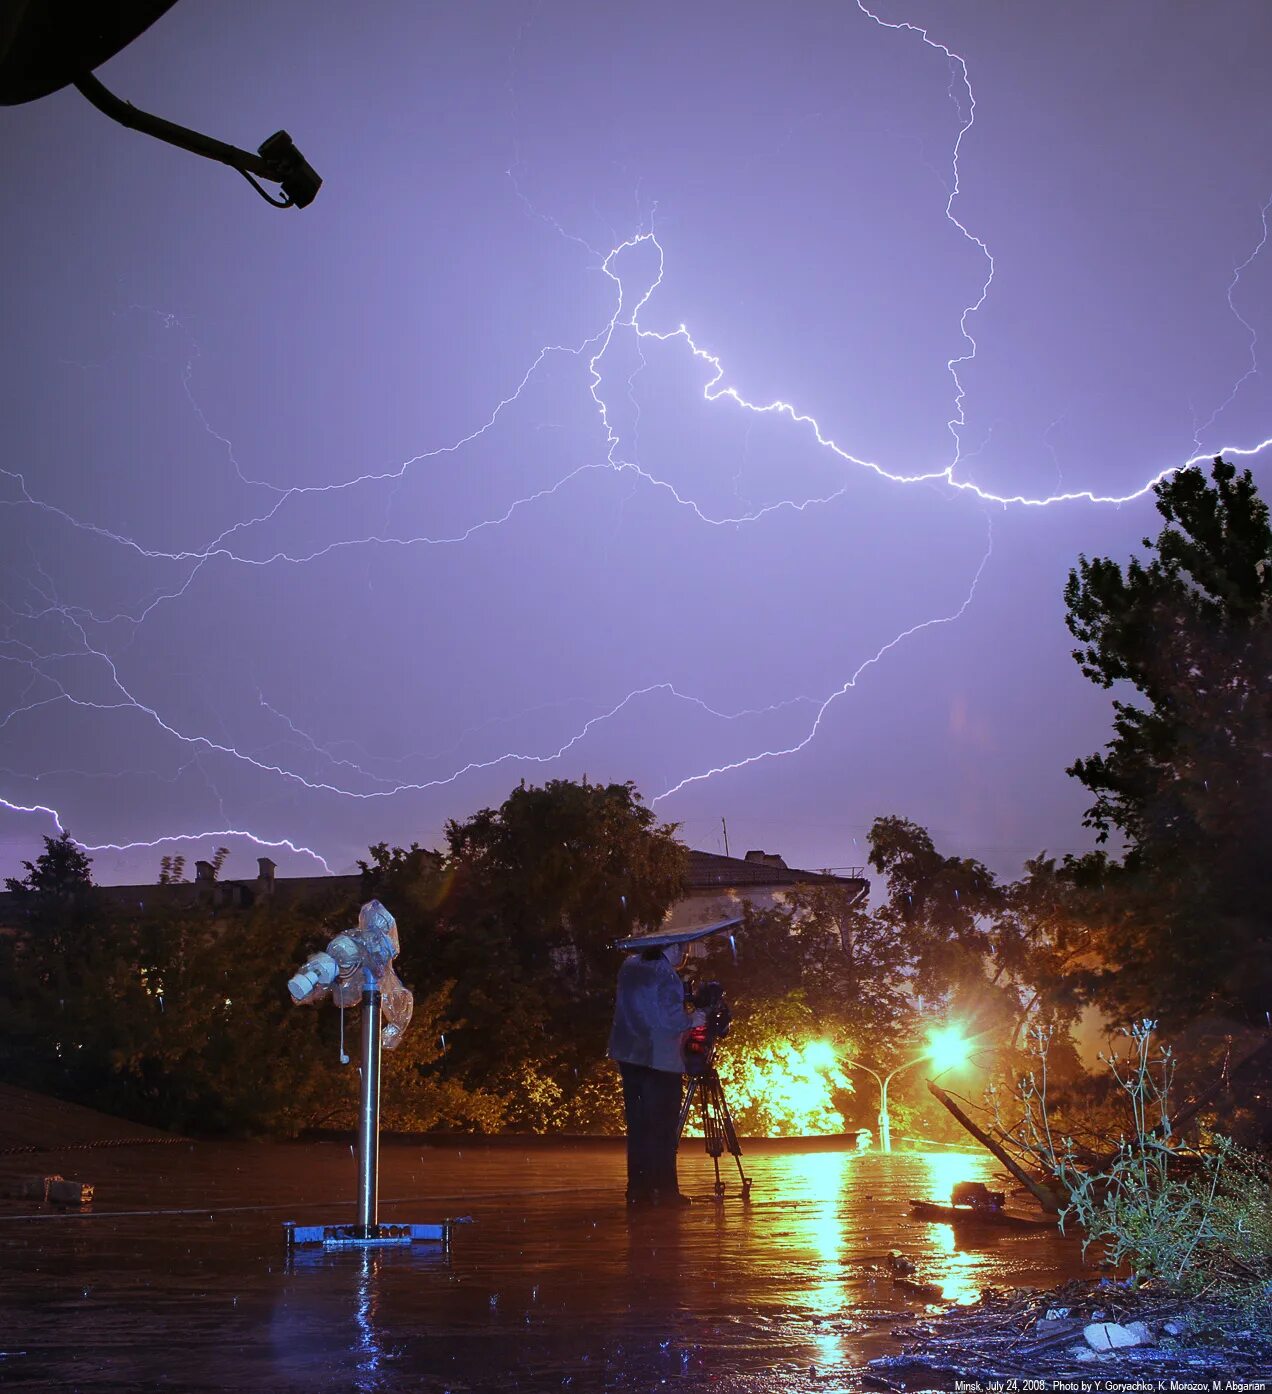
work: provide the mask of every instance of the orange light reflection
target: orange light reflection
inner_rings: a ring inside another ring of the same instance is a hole
[[[930,1239],[939,1261],[932,1278],[940,1288],[945,1301],[966,1306],[978,1300],[982,1284],[982,1270],[987,1266],[984,1252],[969,1252],[962,1247],[954,1227],[948,1224],[929,1225]],[[959,1181],[992,1181],[992,1172],[987,1158],[968,1153],[925,1153],[921,1158],[928,1172],[926,1199],[949,1205],[953,1186]]]
[[[846,1247],[845,1212],[846,1174],[851,1154],[846,1152],[805,1154],[799,1160],[802,1199],[808,1203],[799,1206],[797,1231],[792,1236],[798,1246],[811,1252],[810,1283],[807,1302],[812,1313],[828,1320],[842,1320],[849,1304],[844,1265]],[[833,1329],[813,1333],[812,1339],[820,1354],[820,1364],[830,1367],[846,1360],[842,1335]]]

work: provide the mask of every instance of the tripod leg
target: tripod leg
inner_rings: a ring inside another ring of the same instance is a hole
[[[743,1199],[749,1201],[752,1181],[745,1173],[741,1161],[741,1146],[718,1072],[713,1066],[705,1074],[690,1077],[680,1114],[678,1137],[682,1134],[695,1098],[697,1098],[705,1148],[713,1163],[714,1173],[714,1195],[717,1200],[723,1200],[726,1186],[720,1175],[720,1158],[726,1149],[734,1156],[741,1182]]]
[[[712,1072],[700,1078],[699,1101],[705,1149],[713,1161],[714,1177],[713,1194],[717,1200],[723,1196],[724,1185],[720,1178],[719,1159],[723,1150],[719,1118],[714,1099],[715,1086]]]
[[[753,1180],[745,1174],[741,1161],[742,1150],[723,1088],[717,1078],[718,1102],[724,1136],[728,1149],[735,1159],[742,1187],[743,1200],[749,1200]]]
[[[704,1111],[704,1117],[710,1116],[709,1131],[704,1129],[707,1133],[707,1150],[713,1162],[714,1175],[713,1196],[718,1201],[723,1199],[726,1184],[721,1180],[719,1160],[723,1150],[723,1141],[720,1130],[720,1120],[717,1108],[715,1095],[718,1084],[713,1075],[709,1076],[702,1095]]]
[[[695,1095],[698,1091],[701,1082],[700,1077],[690,1076],[681,1106],[677,1130],[677,1140],[682,1136],[691,1108]]]
[[[713,1068],[705,1078],[702,1095],[705,1124],[704,1129],[707,1135],[707,1150],[712,1159],[714,1172],[714,1196],[717,1201],[722,1200],[726,1187],[721,1178],[719,1162],[725,1148],[719,1077]]]

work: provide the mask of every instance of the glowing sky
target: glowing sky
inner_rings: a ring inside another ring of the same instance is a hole
[[[1259,256],[1272,184],[1267,5],[880,3],[872,17],[853,4],[338,6],[184,2],[98,74],[133,103],[249,147],[284,125],[327,182],[305,212],[272,213],[237,176],[111,125],[72,91],[3,113],[5,300],[0,796],[0,852],[5,875],[60,821],[85,844],[156,844],[94,853],[99,880],[152,880],[162,853],[232,847],[227,876],[252,874],[255,839],[310,848],[340,871],[374,840],[438,842],[444,821],[500,801],[521,778],[631,779],[694,847],[766,848],[808,867],[860,864],[873,817],[898,812],[930,826],[940,845],[1013,873],[1027,855],[1085,848],[1083,791],[1062,771],[1107,739],[1109,704],[1071,661],[1060,591],[1078,551],[1124,556],[1158,526],[1151,502],[1002,505],[982,498],[1126,497],[1193,456],[1238,446],[1265,483],[1272,407],[1257,344],[1272,328],[1272,254]],[[314,857],[278,848],[283,875],[321,870]]]

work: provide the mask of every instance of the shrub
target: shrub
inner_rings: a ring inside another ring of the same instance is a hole
[[[1170,1047],[1154,1046],[1155,1021],[1141,1020],[1124,1033],[1131,1043],[1128,1057],[1103,1057],[1130,1110],[1130,1126],[1120,1139],[1116,1152],[1096,1165],[1078,1155],[1072,1136],[1056,1137],[1048,1113],[1045,1033],[1034,1038],[1039,1068],[1021,1081],[1019,1095],[1024,1117],[1014,1135],[1031,1157],[1062,1184],[1068,1198],[1060,1217],[1061,1228],[1074,1223],[1084,1231],[1084,1252],[1098,1242],[1110,1264],[1129,1267],[1137,1284],[1149,1280],[1184,1295],[1207,1293],[1242,1300],[1263,1299],[1272,1278],[1272,1175],[1265,1160],[1218,1135],[1202,1147],[1186,1147],[1172,1133],[1170,1099],[1175,1063]]]

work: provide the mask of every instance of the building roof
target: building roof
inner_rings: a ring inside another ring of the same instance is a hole
[[[361,875],[275,877],[273,861],[263,857],[258,878],[195,881],[169,884],[115,885],[93,887],[96,895],[108,904],[146,909],[188,910],[200,905],[216,909],[245,908],[265,899],[288,905],[361,892]],[[689,850],[688,894],[692,896],[706,893],[771,889],[806,884],[839,885],[865,892],[869,885],[860,868],[848,868],[848,876],[789,868],[780,856],[752,850],[742,859],[701,851]],[[25,907],[19,897],[0,892],[0,926],[22,921]]]
[[[756,851],[749,852],[745,858],[734,858],[713,853],[691,850],[689,854],[689,885],[690,893],[717,890],[791,886],[805,884],[843,885],[863,889],[869,886],[861,868],[848,868],[848,875],[809,871],[788,867],[780,856]]]

